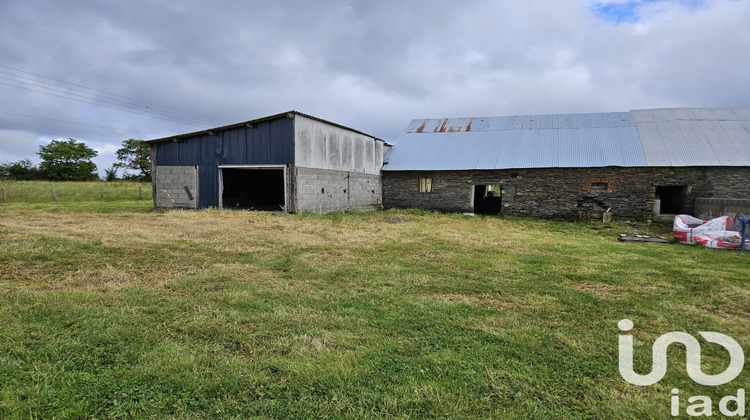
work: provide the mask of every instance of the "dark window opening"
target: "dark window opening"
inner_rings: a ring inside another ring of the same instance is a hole
[[[224,208],[231,209],[241,209],[271,211],[284,211],[285,200],[284,191],[284,172],[282,168],[260,169],[232,169],[226,168],[221,170],[223,179],[222,203]]]
[[[594,191],[607,191],[609,188],[609,184],[606,182],[593,182],[591,183],[591,187],[590,189]]]
[[[689,209],[687,209],[687,196],[686,192],[687,188],[684,186],[657,186],[655,190],[656,198],[661,200],[660,214],[680,214],[689,213]]]
[[[492,214],[496,215],[501,213],[502,209],[502,192],[500,185],[474,185],[474,213],[479,214]]]

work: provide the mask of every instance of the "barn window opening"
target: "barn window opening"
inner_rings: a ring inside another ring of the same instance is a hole
[[[687,209],[687,186],[657,186],[655,190],[656,198],[661,201],[660,208],[660,214],[679,214],[690,213],[689,209]]]
[[[427,193],[432,192],[432,178],[420,178],[420,192],[423,193]]]
[[[238,209],[268,211],[285,211],[284,168],[222,168],[222,207],[229,209]]]
[[[590,189],[593,191],[605,191],[609,190],[609,183],[607,182],[592,182],[591,185]]]

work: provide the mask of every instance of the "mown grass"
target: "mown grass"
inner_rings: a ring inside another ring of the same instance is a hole
[[[680,388],[684,406],[690,395],[708,395],[717,401],[749,382],[747,370],[726,386],[704,387],[691,382],[684,371],[684,352],[675,346],[667,375],[659,384],[643,388],[627,384],[617,373],[617,322],[624,317],[635,321],[636,367],[642,373],[650,369],[652,340],[668,331],[718,331],[733,337],[748,351],[750,319],[750,254],[678,245],[618,243],[618,233],[665,234],[667,226],[611,223],[613,229],[593,230],[589,224],[398,211],[325,215],[217,211],[147,213],[150,202],[117,202],[0,204],[0,418],[599,418],[604,419],[669,418],[671,388]],[[703,343],[705,371],[719,374],[728,363],[725,350]]]
[[[85,201],[116,201],[141,199],[147,201],[151,200],[152,190],[150,183],[144,183],[125,181],[102,182],[98,181],[84,182],[56,181],[20,181],[0,180],[0,188],[5,189],[5,196],[8,203],[31,202],[53,202],[56,194],[58,202]],[[0,196],[0,203],[2,203],[2,196]]]

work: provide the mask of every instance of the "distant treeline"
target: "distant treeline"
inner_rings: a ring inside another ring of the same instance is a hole
[[[15,162],[8,162],[4,164],[0,164],[0,179],[8,180],[25,181],[43,180],[54,181],[94,181],[100,179],[99,175],[94,172],[75,175],[75,168],[70,168],[67,170],[50,172],[32,163],[30,159],[25,159]],[[150,182],[150,177],[145,177],[141,174],[131,174],[127,172],[118,177],[116,168],[111,169],[106,169],[103,179],[107,181],[123,180],[137,182]]]
[[[0,164],[0,179],[24,181],[29,180],[68,181],[88,181],[99,180],[96,164],[91,161],[99,153],[73,138],[66,141],[54,140],[49,145],[41,145],[38,154],[43,161],[37,166],[29,159]],[[132,139],[123,141],[121,148],[116,151],[118,162],[110,168],[105,170],[105,181],[123,180],[151,182],[151,164],[149,147],[143,141]],[[123,175],[118,177],[117,171],[121,168],[125,169]],[[128,174],[128,169],[138,172]]]
[[[17,162],[11,162],[0,165],[0,178],[4,179],[21,180],[40,180],[47,178],[42,174],[40,169],[34,165],[32,163],[28,158]]]

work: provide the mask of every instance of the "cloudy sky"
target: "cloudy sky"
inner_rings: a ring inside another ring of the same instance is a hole
[[[0,0],[0,163],[35,157],[40,145],[55,139],[75,138],[98,150],[100,174],[114,162],[114,152],[125,138],[150,139],[244,121],[293,109],[342,124],[393,142],[412,118],[427,118],[615,111],[667,107],[750,107],[750,0],[496,0],[464,2],[439,0],[423,1],[248,1],[210,0],[152,1]]]

